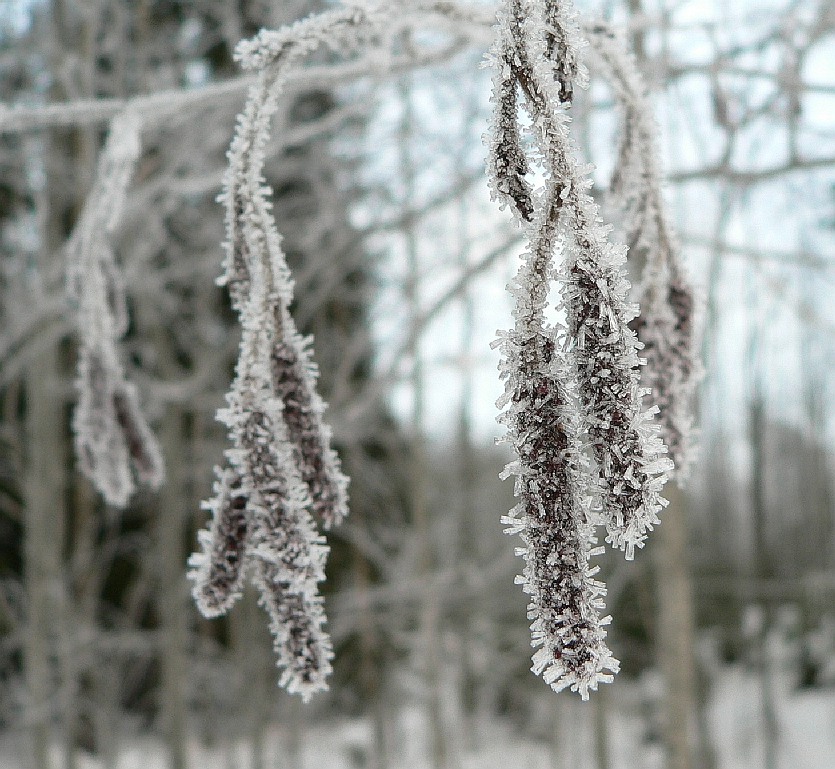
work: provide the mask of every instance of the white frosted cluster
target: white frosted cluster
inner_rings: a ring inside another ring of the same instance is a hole
[[[643,546],[648,532],[659,522],[658,513],[664,503],[660,491],[672,466],[652,418],[653,411],[643,409],[635,335],[627,324],[634,316],[634,309],[624,301],[628,285],[623,272],[624,251],[614,248],[604,239],[606,230],[593,224],[581,237],[591,246],[589,253],[579,254],[565,265],[563,296],[568,313],[568,324],[573,346],[571,352],[577,371],[580,398],[585,416],[587,434],[596,463],[603,515],[607,530],[607,541],[625,552],[627,559],[633,558],[635,548]]]
[[[588,461],[581,442],[581,418],[575,393],[576,381],[562,328],[545,326],[543,314],[554,273],[553,257],[559,246],[565,182],[553,172],[554,144],[567,141],[561,104],[570,102],[579,66],[569,55],[567,66],[557,60],[562,50],[576,51],[576,26],[571,15],[557,12],[548,4],[508,0],[500,9],[497,39],[490,55],[494,66],[493,129],[489,141],[492,190],[511,205],[529,235],[529,246],[516,277],[509,287],[514,300],[514,327],[496,340],[502,352],[501,375],[505,380],[505,392],[497,405],[505,410],[499,419],[508,427],[504,440],[512,444],[518,458],[506,468],[505,475],[516,475],[515,493],[521,500],[505,519],[509,533],[519,533],[526,546],[518,550],[527,562],[519,581],[530,597],[528,616],[532,620],[533,670],[557,691],[567,687],[579,692],[584,699],[602,682],[609,682],[619,666],[605,643],[604,589],[588,559],[596,553]],[[534,141],[545,162],[546,181],[541,189],[534,190],[524,177],[529,165],[521,144],[516,101],[518,91],[523,92],[534,123]],[[539,44],[530,46],[533,36],[539,37]]]
[[[589,559],[601,551],[595,547],[592,502],[587,485],[587,461],[579,438],[577,403],[568,386],[572,380],[553,338],[553,328],[530,336],[520,319],[538,311],[524,301],[530,277],[523,269],[519,277],[526,280],[512,285],[520,309],[516,328],[500,336],[505,392],[498,405],[507,407],[499,419],[509,428],[503,440],[512,444],[518,458],[507,466],[502,477],[516,475],[515,492],[520,501],[503,520],[509,534],[519,534],[526,546],[518,550],[527,563],[518,581],[531,599],[528,608],[534,652],[532,670],[557,691],[568,688],[579,692],[584,700],[602,682],[609,682],[620,666],[606,645],[604,627],[611,619],[603,616],[605,586],[594,578],[598,568],[590,566]]]
[[[696,299],[680,257],[680,248],[663,198],[657,132],[645,86],[633,58],[607,25],[600,23],[589,27],[592,53],[609,82],[622,111],[622,125],[617,163],[612,178],[612,194],[624,212],[626,237],[646,258],[640,289],[641,314],[632,324],[644,346],[641,354],[648,361],[642,371],[642,383],[650,389],[659,410],[656,420],[675,466],[675,477],[682,481],[692,460],[693,446],[692,410],[696,386],[701,375],[701,366],[697,356],[694,317]]]
[[[164,470],[160,449],[140,409],[136,389],[127,379],[119,357],[119,341],[129,327],[124,284],[111,241],[120,222],[128,187],[140,154],[140,122],[135,114],[127,110],[113,119],[97,170],[95,183],[67,246],[67,290],[77,316],[76,324],[79,346],[76,386],[78,397],[73,419],[76,449],[80,466],[109,504],[124,508],[136,488],[136,480],[156,489],[163,482]]]
[[[323,420],[325,405],[316,391],[317,369],[311,358],[310,340],[300,336],[289,312],[294,286],[271,211],[271,190],[264,184],[263,167],[271,120],[289,67],[324,42],[349,49],[360,42],[366,13],[357,8],[314,16],[277,32],[264,32],[238,47],[237,57],[246,68],[259,70],[232,140],[221,199],[226,209],[227,237],[221,282],[227,286],[243,330],[235,381],[218,418],[228,427],[232,447],[226,450],[227,469],[219,470],[214,499],[205,505],[214,515],[207,531],[200,533],[201,551],[191,558],[194,599],[207,617],[225,613],[240,593],[242,576],[247,573],[259,590],[261,604],[268,613],[283,686],[306,699],[326,688],[333,655],[318,585],[323,579],[328,549],[316,525],[329,530],[347,515],[347,481],[331,443],[331,430]]]
[[[509,205],[528,234],[530,245],[510,290],[514,299],[514,329],[499,336],[505,392],[498,404],[517,458],[504,473],[516,475],[516,494],[521,500],[506,519],[509,532],[522,535],[526,565],[520,581],[531,597],[529,613],[535,652],[532,669],[556,689],[571,687],[584,697],[619,668],[605,644],[603,588],[588,560],[603,549],[594,547],[594,523],[605,523],[608,542],[632,558],[666,503],[659,494],[672,466],[652,418],[658,408],[645,409],[642,400],[647,391],[640,386],[639,343],[629,325],[638,311],[627,299],[630,288],[625,271],[625,247],[613,244],[590,194],[589,169],[580,165],[569,131],[568,111],[576,86],[586,84],[578,22],[571,3],[546,0],[505,0],[499,11],[496,40],[489,56],[493,69],[493,119],[488,141],[491,190],[501,203]],[[548,327],[543,321],[543,311],[554,278],[567,326]],[[517,100],[520,93],[530,117],[534,149],[530,160],[522,142]],[[543,167],[544,183],[535,189],[527,176],[533,160]],[[560,267],[552,265],[556,251],[563,253]]]

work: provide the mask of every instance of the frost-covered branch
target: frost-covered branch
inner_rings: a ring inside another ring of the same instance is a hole
[[[271,119],[296,67],[313,51],[325,45],[348,61],[341,67],[361,66],[387,71],[392,61],[385,53],[404,28],[438,9],[414,7],[402,14],[384,14],[375,3],[359,3],[313,16],[277,31],[262,30],[254,39],[241,43],[235,54],[243,69],[257,73],[232,141],[221,200],[225,206],[227,235],[221,282],[227,286],[243,329],[235,381],[219,417],[227,426],[232,447],[226,451],[227,469],[219,471],[215,498],[206,505],[214,514],[209,529],[200,535],[202,551],[191,558],[195,600],[208,617],[225,612],[239,593],[241,568],[248,571],[261,593],[261,603],[270,615],[283,685],[305,697],[325,687],[332,654],[317,584],[322,579],[327,548],[316,531],[316,523],[327,529],[339,523],[347,513],[347,480],[330,445],[331,434],[322,417],[325,406],[315,389],[317,373],[311,357],[310,343],[299,335],[289,309],[293,296],[293,283],[271,211],[270,190],[264,185],[263,168]],[[434,55],[448,55],[446,46]]]
[[[347,480],[330,445],[330,429],[323,421],[324,403],[315,391],[316,373],[308,341],[299,336],[289,309],[293,294],[293,283],[272,214],[263,169],[271,119],[291,67],[324,43],[350,56],[375,29],[374,16],[361,8],[348,8],[311,17],[276,32],[264,31],[239,46],[235,56],[246,70],[259,70],[229,149],[229,165],[221,198],[226,208],[227,237],[221,282],[228,286],[233,306],[239,312],[243,331],[235,380],[219,419],[227,425],[232,447],[225,452],[238,489],[233,496],[224,470],[209,507],[215,515],[209,531],[200,536],[204,551],[192,558],[195,599],[208,615],[227,609],[237,591],[237,579],[226,578],[242,551],[270,618],[281,675],[280,684],[305,698],[325,688],[332,655],[318,584],[323,578],[327,547],[316,529],[316,520],[326,529],[338,524],[347,513]],[[239,537],[228,537],[231,499],[241,499]]]

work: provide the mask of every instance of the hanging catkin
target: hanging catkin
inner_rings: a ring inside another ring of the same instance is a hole
[[[583,41],[571,3],[536,0],[507,0],[501,7],[491,62],[494,68],[492,131],[488,139],[491,186],[496,197],[510,205],[528,235],[529,246],[510,289],[514,302],[515,328],[500,335],[501,374],[505,381],[501,420],[509,428],[504,439],[513,445],[517,458],[504,473],[516,475],[516,493],[520,501],[507,518],[509,532],[522,534],[526,567],[520,580],[531,597],[532,641],[538,648],[532,668],[557,690],[569,686],[585,697],[619,667],[606,646],[601,613],[605,591],[588,559],[601,551],[594,546],[593,524],[599,519],[607,526],[607,540],[631,558],[653,526],[664,503],[659,494],[671,465],[652,419],[655,409],[644,409],[639,378],[638,342],[629,326],[637,308],[627,301],[629,286],[624,270],[625,248],[612,243],[589,192],[588,170],[579,165],[569,131],[568,112],[577,86],[585,85],[586,73],[579,57]],[[532,121],[530,132],[545,182],[535,190],[525,177],[531,166],[521,140],[517,98],[520,92]],[[567,325],[545,326],[544,309],[553,279],[560,283],[559,296]],[[556,252],[563,256],[559,268],[552,263]]]

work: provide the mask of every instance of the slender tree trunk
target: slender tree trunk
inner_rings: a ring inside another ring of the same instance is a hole
[[[609,755],[608,712],[608,702],[609,696],[608,691],[605,686],[600,688],[595,695],[593,704],[594,712],[594,747],[595,761],[597,769],[610,769],[611,763]]]
[[[387,711],[386,692],[382,683],[382,676],[375,660],[381,653],[380,643],[376,633],[373,610],[368,601],[368,593],[371,583],[371,570],[369,562],[362,552],[354,550],[352,554],[355,587],[363,598],[359,611],[360,635],[360,680],[364,699],[369,705],[373,729],[372,753],[369,763],[370,769],[385,769],[388,765],[387,725],[390,715]],[[352,511],[353,522],[360,528],[364,528],[362,508]]]
[[[759,592],[770,576],[766,534],[765,465],[765,409],[760,390],[760,383],[757,377],[750,409],[749,434],[752,456],[751,495],[754,532],[754,561],[755,583]],[[764,754],[764,769],[777,769],[778,757],[779,722],[776,713],[773,674],[768,648],[768,634],[771,623],[769,597],[763,593],[761,602],[762,612],[761,626],[756,640],[755,661],[759,675],[761,716]],[[752,343],[755,347],[759,340],[755,338]]]
[[[268,635],[264,625],[264,618],[253,589],[247,588],[236,607],[232,609],[229,618],[231,636],[232,654],[240,671],[240,696],[239,711],[246,729],[245,737],[249,745],[251,758],[250,769],[268,769],[266,751],[265,728],[273,712],[272,705],[276,695],[276,669]],[[293,763],[279,762],[278,767],[291,767]]]
[[[667,751],[669,769],[691,769],[694,765],[695,752],[696,704],[696,685],[694,655],[694,617],[692,591],[689,569],[685,497],[672,482],[664,489],[670,503],[665,511],[657,535],[656,565],[658,602],[657,639],[659,660],[665,683],[665,699],[664,740]]]
[[[32,363],[26,374],[26,466],[24,482],[24,575],[27,596],[28,618],[24,655],[25,674],[29,696],[27,721],[31,727],[32,763],[36,769],[48,769],[51,765],[49,747],[61,737],[66,769],[72,768],[72,737],[65,693],[71,691],[71,682],[64,677],[73,651],[71,640],[62,634],[70,627],[66,617],[68,599],[64,565],[66,521],[65,383],[62,341],[49,345]],[[35,296],[46,289],[42,284],[67,235],[67,213],[74,213],[63,188],[74,173],[75,148],[68,135],[52,132],[44,138],[44,185],[38,192],[41,217],[39,272],[32,289]],[[63,0],[54,0],[49,23],[43,31],[49,42],[52,71],[58,72],[68,33]],[[49,96],[58,100],[65,96],[59,85],[53,85]]]
[[[424,431],[425,389],[423,358],[419,343],[416,339],[410,351],[412,362],[411,384],[413,397],[410,496],[415,533],[418,544],[418,579],[428,579],[435,567],[436,555],[434,551],[428,503],[428,471]],[[431,765],[436,769],[445,769],[448,765],[448,748],[441,707],[440,684],[439,611],[438,598],[434,591],[424,591],[419,617],[420,654],[426,694],[425,702],[429,731]],[[400,137],[401,155],[401,171],[403,175],[405,206],[413,205],[416,169],[410,150],[413,137],[414,114],[409,93],[404,87],[400,92],[403,108],[402,132]],[[420,314],[420,267],[416,234],[414,224],[410,219],[404,229],[408,273],[406,291],[411,322],[416,322]]]
[[[303,714],[300,710],[304,707],[297,697],[285,697],[283,712],[284,718],[282,719],[287,725],[286,738],[284,743],[285,749],[284,759],[279,765],[280,769],[296,769],[303,766]]]
[[[697,694],[694,645],[695,627],[692,581],[689,564],[687,513],[685,496],[673,482],[665,487],[665,494],[671,503],[663,513],[656,544],[657,638],[658,657],[665,684],[665,717],[663,731],[669,769],[693,769],[695,758],[697,720]],[[630,40],[633,53],[640,67],[646,60],[644,25],[638,24]],[[633,18],[640,19],[644,12],[642,0],[628,0],[628,11]]]
[[[696,766],[700,769],[717,769],[718,764],[715,746],[712,741],[708,706],[709,702],[711,687],[710,673],[697,663],[696,667],[697,695],[697,757]]]
[[[27,718],[30,728],[32,751],[34,769],[50,769],[49,748],[57,735],[53,729],[58,693],[58,673],[54,661],[58,656],[57,618],[64,614],[66,597],[63,571],[64,505],[63,403],[60,393],[60,352],[57,345],[53,345],[42,353],[29,369],[27,383],[26,444],[28,448],[28,459],[24,484],[25,506],[24,574],[28,608],[28,618],[24,656],[29,705]]]
[[[166,463],[166,481],[159,493],[155,506],[154,527],[154,553],[158,578],[157,587],[161,639],[160,648],[161,675],[159,695],[159,717],[162,724],[170,769],[187,769],[189,763],[187,746],[188,670],[188,646],[190,605],[189,588],[184,573],[184,522],[191,505],[186,480],[188,436],[184,416],[180,408],[170,407],[159,429],[159,437]]]

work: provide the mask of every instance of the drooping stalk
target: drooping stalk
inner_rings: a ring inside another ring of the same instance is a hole
[[[79,465],[109,504],[124,508],[135,490],[134,477],[152,488],[159,488],[164,478],[162,453],[140,409],[137,390],[127,379],[120,360],[119,341],[127,330],[128,322],[124,283],[116,261],[111,240],[121,218],[128,186],[140,153],[140,120],[133,112],[125,111],[112,120],[96,173],[96,181],[67,246],[67,285],[70,298],[77,311],[77,334],[80,340],[76,386],[79,397],[72,420]]]

